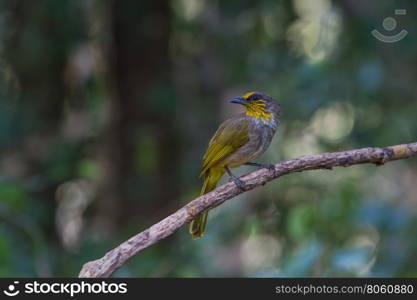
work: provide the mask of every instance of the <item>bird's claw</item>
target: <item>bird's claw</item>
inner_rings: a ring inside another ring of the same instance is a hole
[[[276,175],[276,171],[275,166],[274,164],[264,164],[263,167],[267,169],[268,169],[268,170],[273,172],[274,176]]]
[[[266,164],[265,167],[266,168],[271,171],[274,171],[275,173],[275,165],[273,164]]]
[[[240,190],[244,191],[246,186],[246,185],[243,181],[238,178],[234,178],[233,181]]]

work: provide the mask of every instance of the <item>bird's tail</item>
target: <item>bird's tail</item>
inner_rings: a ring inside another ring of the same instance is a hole
[[[200,195],[205,194],[215,189],[218,182],[225,172],[223,167],[213,167],[208,170],[204,176],[204,181]],[[193,238],[196,239],[201,238],[204,234],[207,222],[208,212],[204,212],[199,215],[191,222],[190,226],[189,231]]]

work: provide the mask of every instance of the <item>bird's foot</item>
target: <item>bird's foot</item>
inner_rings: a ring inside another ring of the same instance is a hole
[[[246,187],[246,183],[245,185],[244,181],[240,180],[239,178],[235,177],[236,178],[231,178],[231,182],[232,180],[240,190],[244,191]]]
[[[276,171],[275,166],[274,164],[265,164],[264,163],[263,168],[267,168],[268,170],[276,172],[274,171]]]
[[[274,164],[261,164],[261,167],[264,168],[265,168],[273,172],[274,176],[276,175],[276,171],[275,166]]]
[[[260,168],[265,168],[271,171],[273,171],[274,175],[276,175],[276,171],[275,166],[274,164],[265,164],[253,162],[247,162],[246,165],[254,166]]]
[[[232,173],[230,169],[226,166],[225,165],[225,170],[226,170],[229,176],[229,181],[233,181],[240,190],[244,191],[246,186],[246,184]]]

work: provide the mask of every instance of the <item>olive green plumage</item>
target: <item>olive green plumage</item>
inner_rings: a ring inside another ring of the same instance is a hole
[[[233,168],[248,163],[264,152],[268,147],[279,124],[279,117],[281,113],[280,106],[271,97],[266,94],[257,92],[250,92],[240,97],[232,99],[231,102],[240,104],[244,106],[247,111],[222,123],[210,141],[207,151],[203,158],[203,162],[200,175],[204,180],[201,195],[209,192],[216,188],[217,183],[224,174],[226,170],[239,187],[241,187],[242,182],[230,173],[229,167]],[[200,238],[204,234],[207,222],[207,211],[196,217],[190,224],[190,232],[193,238]],[[252,165],[265,166],[260,164],[252,163]]]

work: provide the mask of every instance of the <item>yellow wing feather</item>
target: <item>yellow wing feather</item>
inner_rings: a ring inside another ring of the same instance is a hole
[[[209,146],[206,153],[203,158],[203,162],[200,175],[201,176],[206,173],[209,169],[219,163],[228,156],[233,153],[243,145],[248,142],[249,138],[249,121],[245,117],[241,116],[239,117],[230,119],[222,123],[210,141]]]

